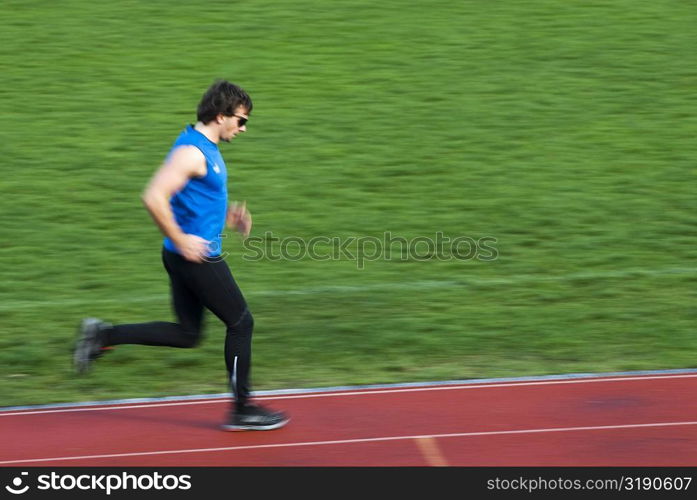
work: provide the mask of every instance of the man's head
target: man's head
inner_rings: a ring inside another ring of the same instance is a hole
[[[245,124],[253,107],[251,99],[247,93],[240,87],[225,80],[217,80],[204,94],[198,106],[197,113],[197,120],[209,126],[215,124],[219,130],[220,140],[229,141],[239,133],[246,131]]]

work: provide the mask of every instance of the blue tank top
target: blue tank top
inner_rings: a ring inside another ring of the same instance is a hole
[[[171,197],[170,204],[176,221],[184,233],[196,235],[210,241],[208,257],[218,257],[222,251],[221,235],[224,229],[226,217],[228,197],[227,188],[227,172],[226,167],[217,145],[189,124],[175,141],[172,148],[168,154],[168,158],[177,147],[188,145],[192,145],[198,148],[204,155],[206,162],[206,176],[191,178],[183,188]],[[179,253],[178,249],[170,239],[165,236],[164,243],[165,248],[174,252]]]

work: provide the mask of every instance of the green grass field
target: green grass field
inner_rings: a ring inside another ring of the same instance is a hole
[[[0,179],[0,406],[66,401],[226,392],[222,323],[210,315],[203,345],[194,351],[124,345],[99,362],[91,376],[80,378],[71,373],[70,353],[77,323],[83,316],[97,316],[116,323],[171,319],[166,275],[160,263],[161,238],[138,197],[184,124],[194,121],[199,96],[216,77],[228,78],[248,90],[256,104],[246,134],[221,148],[229,168],[231,199],[246,199],[254,217],[254,234],[304,238],[397,235],[409,239],[441,232],[449,236],[494,237],[499,255],[495,261],[394,259],[369,262],[360,270],[352,259],[246,262],[238,235],[227,237],[228,261],[256,317],[252,380],[256,390],[349,384],[697,367],[697,141],[697,12],[690,3],[617,0],[613,2],[389,0],[201,2],[3,1],[0,31],[2,175]]]

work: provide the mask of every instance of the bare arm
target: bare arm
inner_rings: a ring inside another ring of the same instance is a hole
[[[228,210],[226,219],[228,227],[234,229],[242,234],[244,238],[247,238],[251,230],[252,224],[252,218],[250,213],[246,206],[246,200],[240,204],[236,202],[232,203]]]
[[[207,241],[195,235],[185,234],[177,224],[170,206],[170,198],[177,192],[182,189],[191,178],[206,175],[206,165],[205,158],[198,148],[191,146],[182,146],[174,151],[163,166],[156,172],[142,194],[142,201],[153,219],[164,235],[171,239],[186,259],[195,262],[201,262],[206,255],[207,249]]]

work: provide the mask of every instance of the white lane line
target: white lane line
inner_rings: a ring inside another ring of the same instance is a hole
[[[333,445],[393,441],[417,439],[426,439],[508,435],[584,431],[634,429],[685,426],[697,425],[697,421],[686,421],[684,422],[662,422],[654,423],[574,427],[529,429],[497,431],[489,431],[437,434],[381,437],[305,442],[283,443],[207,448],[168,450],[76,456],[68,456],[45,458],[20,459],[0,461],[0,465],[20,464],[44,462],[82,460],[178,454],[220,452],[275,448]]]
[[[401,282],[368,283],[361,285],[331,285],[291,289],[279,289],[248,291],[244,295],[264,297],[323,294],[328,293],[357,293],[369,291],[443,288],[473,285],[482,286],[512,285],[522,283],[551,282],[620,278],[636,276],[643,277],[697,274],[697,267],[672,267],[670,268],[648,269],[644,268],[609,271],[572,273],[554,276],[533,274],[521,274],[503,278],[467,278],[456,280],[424,280]],[[165,303],[169,300],[168,295],[163,293],[138,296],[102,298],[84,297],[36,301],[7,301],[0,305],[0,312],[47,307],[89,304],[94,305],[120,303],[145,303],[153,301],[161,301]]]
[[[290,395],[283,395],[261,396],[254,398],[261,400],[275,400],[354,396],[431,391],[519,387],[567,384],[573,384],[638,381],[693,378],[697,378],[697,374],[680,374],[677,375],[637,376],[608,378],[547,380],[539,381],[502,383],[415,387],[388,389],[362,390],[339,392],[332,392],[306,393]],[[115,410],[177,406],[204,404],[229,403],[229,396],[225,398],[150,404],[130,404],[93,407],[86,407],[64,408],[29,411],[5,412],[0,412],[0,417],[73,412]]]

